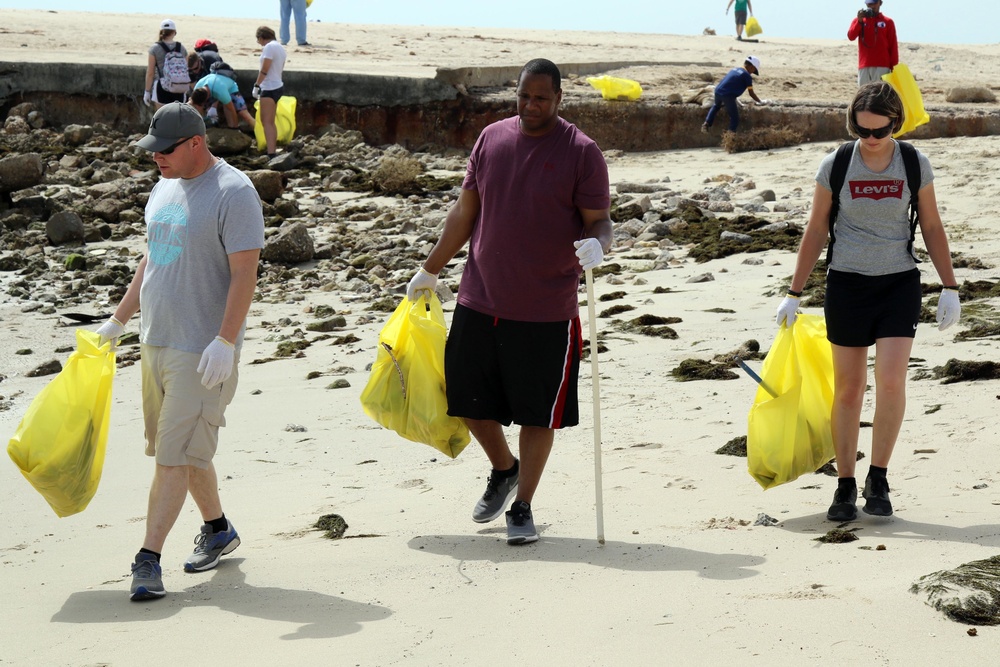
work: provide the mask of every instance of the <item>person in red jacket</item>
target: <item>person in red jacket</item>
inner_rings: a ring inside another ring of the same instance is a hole
[[[859,58],[858,83],[859,87],[869,82],[881,80],[882,75],[890,73],[898,62],[898,47],[894,21],[880,12],[882,5],[881,0],[865,0],[866,9],[859,10],[857,17],[852,22],[848,32],[848,38],[852,41],[858,40]]]

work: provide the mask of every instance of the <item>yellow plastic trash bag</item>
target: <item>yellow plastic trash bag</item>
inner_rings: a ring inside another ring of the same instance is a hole
[[[929,122],[929,116],[924,108],[921,93],[907,65],[899,62],[891,71],[880,78],[889,83],[901,98],[904,110],[904,122],[902,128],[892,136],[897,138],[918,127]]]
[[[752,37],[763,32],[763,31],[756,17],[751,16],[747,21],[745,28],[746,33],[747,37]]]
[[[435,294],[429,302],[423,296],[414,302],[404,298],[380,332],[377,358],[372,367],[368,382],[361,395],[361,402],[366,414],[383,426],[393,430],[406,439],[430,445],[452,458],[456,458],[470,441],[469,432],[463,420],[448,416],[444,371],[444,351],[447,333],[440,301]]]
[[[638,100],[642,93],[642,88],[637,81],[603,75],[598,77],[589,77],[585,80],[596,89],[601,92],[603,99],[610,100]]]
[[[102,473],[110,415],[113,376],[115,372],[115,354],[108,343],[99,348],[99,335],[79,328],[76,332],[77,348],[69,357],[63,369],[33,400],[8,445],[8,454],[25,477],[46,500],[58,516],[64,517],[83,511],[96,493]]]
[[[793,327],[782,326],[764,361],[761,374],[762,384],[758,389],[748,419],[747,455],[749,474],[765,489],[791,481],[804,474],[813,472],[835,457],[831,428],[831,415],[834,392],[834,384],[831,346],[826,337],[825,318],[814,315],[799,315]]]
[[[284,95],[277,101],[275,123],[277,134],[277,144],[287,144],[294,136],[296,128],[295,116],[297,104],[297,98],[290,96]],[[259,99],[255,102],[256,110],[256,121],[254,131],[259,152],[266,149],[266,141],[260,117],[260,108]]]

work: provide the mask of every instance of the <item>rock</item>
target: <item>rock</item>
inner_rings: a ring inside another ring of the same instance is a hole
[[[46,126],[47,122],[40,112],[36,110],[31,110],[26,117],[27,122],[32,129],[40,129]]]
[[[654,270],[661,270],[669,268],[675,258],[673,254],[667,250],[663,250],[655,260],[653,266]]]
[[[324,332],[328,332],[344,328],[347,325],[345,316],[337,315],[336,316],[322,320],[318,322],[314,322],[307,324],[306,329],[309,331]]]
[[[666,189],[662,184],[654,183],[644,183],[624,182],[616,184],[616,192],[621,193],[655,193],[660,191]]]
[[[26,377],[38,377],[56,374],[62,370],[62,364],[57,360],[50,360],[25,373]]]
[[[718,213],[731,212],[734,210],[734,205],[729,201],[711,201],[706,206],[707,210]]]
[[[76,253],[72,253],[65,258],[64,263],[65,268],[70,271],[85,270],[87,265],[86,257]]]
[[[689,278],[685,283],[700,283],[713,281],[715,280],[714,276],[710,273],[705,273]]]
[[[254,141],[249,136],[238,129],[220,128],[208,128],[206,134],[211,152],[218,156],[225,156],[240,155],[246,153]]]
[[[281,228],[278,233],[266,240],[262,253],[262,257],[265,261],[291,264],[309,261],[313,259],[315,250],[313,240],[306,227],[302,222],[296,222]]]
[[[673,93],[669,93],[666,98],[667,103],[672,104],[679,104],[683,103],[683,98],[681,94],[675,92]]]
[[[269,169],[255,170],[245,172],[250,179],[262,200],[269,202],[275,201],[282,193],[284,189],[283,178],[280,173]]]
[[[121,203],[117,200],[108,198],[97,201],[93,208],[93,213],[102,220],[108,223],[117,223],[119,219],[119,214],[121,207]]]
[[[65,127],[63,134],[63,138],[66,143],[72,146],[79,146],[89,141],[94,136],[94,131],[91,126],[85,125],[72,124]]]
[[[31,133],[31,128],[26,119],[19,116],[9,116],[4,123],[4,131],[6,134],[17,135],[23,135]]]
[[[269,161],[267,165],[269,169],[280,172],[284,171],[288,171],[295,168],[298,164],[298,160],[293,152],[285,152],[278,155]]]
[[[11,192],[33,186],[41,183],[44,175],[44,166],[40,155],[36,153],[14,154],[0,159],[0,192]]]
[[[30,102],[23,102],[12,107],[8,113],[8,117],[16,117],[27,118],[28,114],[36,109],[35,105]]]
[[[73,211],[63,211],[53,215],[46,223],[45,229],[47,238],[52,245],[58,246],[66,243],[77,242],[83,242],[85,238],[85,230],[83,222],[79,215]]]
[[[738,242],[748,244],[754,240],[750,235],[727,231],[722,231],[720,235],[720,240],[732,240]]]
[[[760,192],[759,195],[764,202],[771,202],[776,201],[776,196],[774,191],[769,189],[765,189]]]
[[[332,383],[327,386],[327,389],[337,389],[348,388],[351,386],[348,380],[343,378],[339,378]]]
[[[11,256],[6,256],[0,257],[0,272],[8,272],[22,269],[26,264],[25,259],[19,255],[13,255]]]
[[[946,101],[953,103],[995,103],[997,99],[994,93],[988,88],[984,86],[970,86],[968,87],[955,87],[948,90],[946,94]]]

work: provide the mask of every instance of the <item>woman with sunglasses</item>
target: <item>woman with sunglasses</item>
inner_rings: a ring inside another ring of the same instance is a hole
[[[910,194],[901,148],[891,136],[903,126],[904,112],[901,100],[889,84],[879,81],[861,86],[847,110],[847,130],[856,139],[838,199],[839,205],[832,231],[829,220],[833,205],[831,180],[835,151],[820,163],[810,218],[802,239],[790,288],[777,311],[777,324],[794,325],[800,296],[829,236],[831,240],[824,309],[834,368],[834,399],[831,418],[839,485],[827,514],[828,520],[841,522],[855,519],[858,490],[855,475],[861,408],[867,384],[867,361],[870,346],[875,345],[875,414],[873,422],[871,463],[863,491],[865,513],[877,516],[893,515],[886,472],[905,412],[905,383],[911,349],[921,312],[920,274],[913,251],[908,213]],[[960,311],[958,292],[947,239],[936,203],[930,160],[917,151],[921,183],[918,193],[919,229],[942,286],[936,321],[942,330],[958,322]]]

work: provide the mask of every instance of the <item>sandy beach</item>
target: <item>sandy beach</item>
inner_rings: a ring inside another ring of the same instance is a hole
[[[613,252],[624,272],[597,280],[597,296],[624,290],[630,318],[645,314],[679,318],[676,341],[620,332],[600,317],[607,347],[600,360],[605,545],[596,542],[590,365],[580,367],[581,426],[560,433],[533,507],[542,539],[531,547],[507,547],[502,520],[480,526],[470,513],[487,480],[488,462],[474,443],[455,461],[383,429],[363,415],[359,400],[385,314],[369,312],[358,294],[317,289],[257,301],[250,310],[238,395],[229,409],[217,459],[223,503],[244,542],[212,572],[186,575],[181,568],[201,521],[193,502],[186,505],[163,551],[165,599],[141,604],[128,602],[129,563],[141,540],[152,461],[144,456],[138,365],[118,369],[107,457],[100,489],[85,512],[59,520],[12,464],[0,465],[0,505],[6,518],[0,536],[0,665],[174,665],[178,664],[483,665],[511,662],[563,665],[991,664],[1000,629],[978,626],[976,637],[908,590],[920,576],[1000,553],[1000,468],[994,448],[1000,381],[910,380],[908,410],[889,470],[896,516],[853,521],[859,541],[832,545],[814,541],[834,526],[824,518],[836,481],[812,474],[764,493],[746,471],[746,460],[714,451],[743,434],[756,385],[750,380],[677,382],[669,373],[685,358],[711,359],[754,338],[766,350],[776,332],[773,315],[796,260],[791,251],[773,250],[696,263],[678,246],[670,269],[653,270],[638,246]],[[521,63],[537,55],[571,62],[644,60],[723,63],[626,69],[657,97],[693,86],[703,71],[721,76],[747,48],[730,38],[309,24],[311,49],[290,50],[289,67],[433,77],[436,67]],[[658,182],[687,197],[726,179],[743,183],[732,203],[751,203],[766,189],[777,197],[759,217],[805,225],[819,162],[835,141],[729,155],[720,149],[608,154],[612,184]],[[997,238],[1000,136],[919,141],[935,170],[935,189],[953,251],[983,260],[988,269],[957,268],[958,281],[999,280],[1000,242]],[[0,9],[0,59],[142,64],[160,16],[69,14]],[[0,322],[7,337],[0,351],[0,431],[10,436],[33,397],[52,377],[28,378],[25,373],[74,341],[64,318],[29,311],[6,291],[16,276],[0,273]],[[759,95],[777,100],[847,102],[854,89],[855,45],[846,41],[766,40],[755,46],[763,63]],[[928,104],[944,104],[944,91],[954,84],[992,85],[1000,46],[906,44],[906,61],[922,83]],[[911,376],[956,359],[996,360],[996,338],[955,341],[972,318],[945,332],[921,324],[914,347]],[[212,36],[234,67],[255,68],[253,21],[176,16],[181,42]],[[344,313],[356,344],[314,343],[303,357],[251,364],[273,354],[277,340],[307,322],[318,305]],[[311,528],[318,516],[339,513],[350,526],[343,540],[330,541]],[[104,43],[103,49],[81,48],[79,21]],[[928,261],[920,265],[923,283],[939,282]],[[861,419],[872,421],[874,395],[869,392]],[[778,520],[776,526],[753,525],[761,513]],[[860,450],[870,452],[870,429],[862,429]],[[335,377],[347,379],[350,388],[327,389]],[[110,241],[88,245],[89,250],[121,246]],[[92,312],[108,312],[109,304],[95,301]]]

